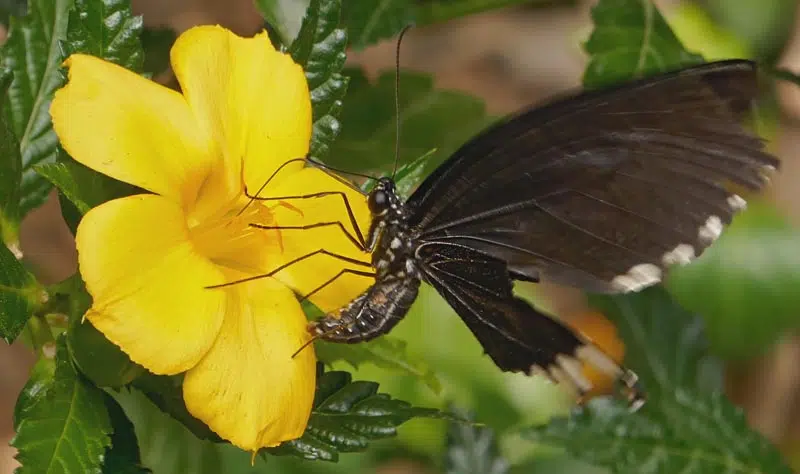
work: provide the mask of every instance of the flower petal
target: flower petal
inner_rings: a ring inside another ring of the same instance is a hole
[[[50,110],[55,131],[67,152],[79,162],[101,173],[159,194],[183,204],[192,202],[209,171],[213,158],[209,136],[201,133],[186,102],[180,94],[116,65],[91,56],[74,54],[64,64],[69,67],[69,83],[56,92]]]
[[[193,367],[207,352],[216,337],[223,320],[227,290],[210,290],[203,287],[224,282],[224,275],[211,263],[197,254],[189,240],[181,209],[176,203],[157,195],[137,195],[106,202],[87,213],[79,225],[76,237],[81,275],[94,304],[85,316],[110,340],[116,344],[136,362],[157,374],[175,374]]]
[[[290,290],[274,279],[267,278],[230,287],[223,327],[214,345],[200,363],[186,374],[183,387],[185,403],[190,413],[207,424],[217,434],[243,449],[253,451],[264,446],[274,446],[284,441],[300,437],[304,431],[310,414],[315,388],[315,358],[312,346],[305,348],[292,359],[293,354],[310,338],[306,328],[306,319],[296,299]]]
[[[364,262],[363,267],[325,255],[317,255],[291,265],[274,276],[303,296],[318,288],[346,268],[360,271],[373,272],[370,263],[370,254],[360,251],[346,236],[338,226],[326,226],[312,229],[298,230],[281,230],[282,253],[269,253],[264,263],[266,272],[306,254],[322,249]],[[304,195],[328,191],[338,191],[345,194],[350,205],[362,234],[366,238],[371,217],[363,194],[318,168],[306,168],[289,176],[277,185],[268,187],[263,194],[270,197]],[[357,236],[350,222],[343,199],[338,194],[323,197],[285,200],[281,205],[270,202],[278,226],[300,226],[324,222],[341,222],[351,235]],[[375,282],[373,278],[346,273],[313,295],[310,300],[323,311],[328,312],[343,306]]]
[[[308,87],[302,68],[293,62],[290,56],[276,51],[265,32],[250,38],[242,38],[219,26],[199,26],[186,31],[178,39],[171,50],[171,62],[186,99],[204,130],[220,145],[225,161],[224,169],[216,170],[214,188],[224,192],[225,196],[208,194],[203,197],[212,202],[224,202],[229,197],[241,192],[243,178],[249,190],[254,192],[282,165],[291,159],[305,157],[308,151],[311,133],[311,107]],[[276,179],[302,168],[302,161],[287,166]]]

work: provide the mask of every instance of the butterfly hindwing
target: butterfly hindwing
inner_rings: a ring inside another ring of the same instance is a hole
[[[501,261],[471,249],[449,245],[429,244],[420,249],[422,277],[439,292],[465,323],[497,366],[506,372],[543,373],[555,381],[566,383],[581,393],[591,389],[591,382],[583,375],[582,362],[596,364],[614,378],[630,373],[616,365],[598,349],[560,322],[538,311],[529,303],[513,295],[511,282],[505,264]]]

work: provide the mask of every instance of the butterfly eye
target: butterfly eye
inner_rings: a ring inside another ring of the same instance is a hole
[[[368,199],[368,205],[369,209],[372,214],[379,214],[383,212],[386,208],[388,204],[388,195],[383,189],[377,189],[371,193]]]

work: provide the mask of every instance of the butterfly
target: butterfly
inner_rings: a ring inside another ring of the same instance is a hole
[[[582,368],[588,363],[615,379],[625,398],[636,408],[645,400],[635,373],[617,364],[587,338],[513,294],[513,281],[549,281],[599,293],[633,292],[660,282],[671,265],[689,263],[714,242],[736,213],[744,209],[747,202],[724,186],[731,183],[754,191],[763,188],[780,161],[763,150],[763,141],[740,125],[757,92],[756,64],[743,60],[727,60],[699,65],[603,89],[581,92],[524,111],[492,126],[462,146],[421,183],[406,201],[401,200],[392,177],[380,178],[366,198],[372,218],[369,230],[363,235],[348,208],[357,236],[347,235],[363,250],[372,252],[371,269],[341,271],[375,277],[375,283],[343,308],[311,323],[310,328],[316,339],[347,343],[367,341],[390,331],[408,312],[423,282],[432,286],[458,314],[496,365],[504,371],[542,374],[582,395],[593,387]]]

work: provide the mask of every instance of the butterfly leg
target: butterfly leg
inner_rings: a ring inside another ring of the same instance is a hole
[[[259,279],[273,276],[292,265],[317,255],[326,255],[354,265],[365,267],[372,267],[369,263],[331,252],[324,249],[320,249],[294,259],[281,265],[269,272],[233,281],[215,285],[206,286],[205,289],[213,289],[225,287],[243,283]],[[354,271],[353,273],[359,274],[363,273],[366,276],[373,276],[372,272],[360,272]],[[316,292],[322,288],[318,288],[313,291]]]
[[[351,206],[347,197],[344,192],[338,191],[326,191],[303,195],[284,196],[276,197],[260,197],[248,194],[247,188],[245,190],[246,196],[254,200],[263,201],[283,201],[297,199],[311,199],[337,195],[341,197],[348,215],[350,223],[356,234],[354,235],[350,233],[340,221],[335,222],[342,231],[348,238],[359,250],[366,251],[367,247],[365,238],[358,224]],[[310,226],[284,226],[266,227],[255,225],[252,226],[264,229],[279,229],[283,230],[290,229],[308,229],[328,225],[332,225],[335,223],[322,223],[320,224],[313,224]]]

